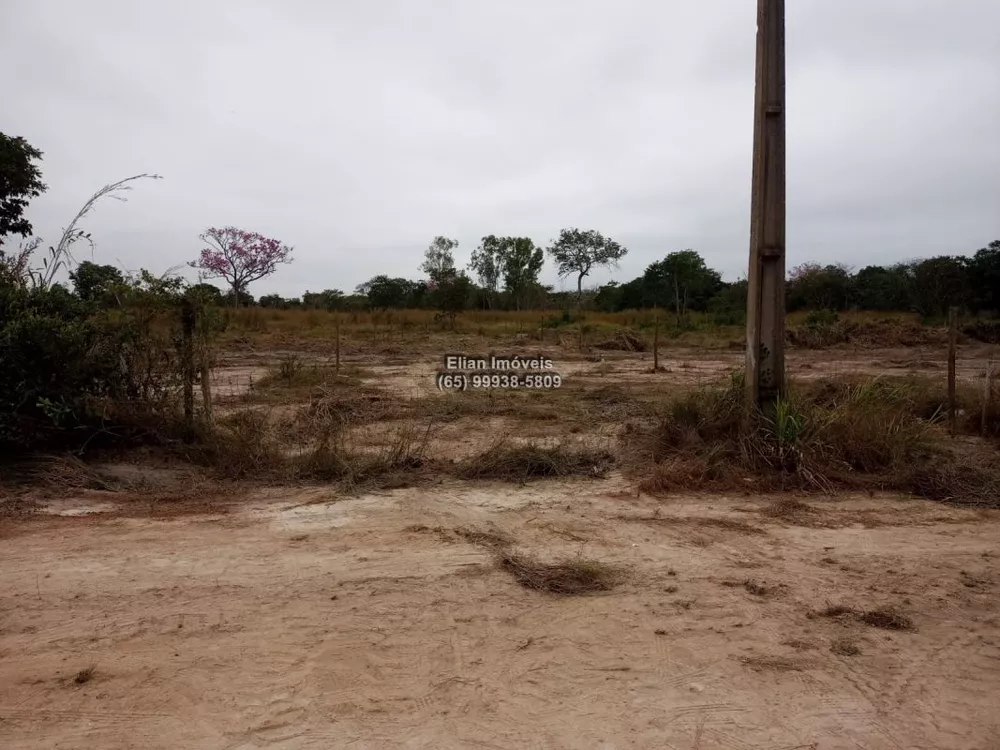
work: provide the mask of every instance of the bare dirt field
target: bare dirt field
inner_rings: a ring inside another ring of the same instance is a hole
[[[139,463],[108,469],[177,484],[176,495],[94,489],[34,493],[37,513],[0,517],[0,748],[668,748],[674,749],[997,748],[1000,735],[1000,510],[965,508],[884,493],[788,495],[679,493],[662,499],[645,495],[620,473],[516,483],[434,477],[397,488],[352,490],[324,483],[208,485],[202,494],[182,471]],[[658,393],[708,382],[740,364],[740,351],[668,351],[654,375],[648,354],[577,356],[549,349],[567,383],[558,393],[528,394],[510,409],[494,399],[481,411],[440,409],[440,399],[476,399],[476,394],[438,394],[432,383],[439,355],[408,358],[352,352],[346,360],[383,414],[356,428],[361,444],[378,443],[372,424],[395,425],[431,413],[437,421],[429,453],[438,460],[461,459],[482,449],[497,433],[609,443],[616,428],[640,416]],[[794,377],[896,371],[941,376],[941,351],[897,350],[792,352],[789,368]],[[583,596],[551,593],[522,586],[510,550],[545,562],[596,560],[615,572],[614,584]],[[233,351],[216,374],[220,418],[250,400],[240,378],[259,381],[280,354]],[[960,359],[959,375],[972,383],[985,366],[986,349],[968,348]]]

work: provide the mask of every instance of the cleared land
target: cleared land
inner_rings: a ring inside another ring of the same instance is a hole
[[[182,461],[155,451],[84,466],[62,459],[41,466],[42,485],[10,492],[0,524],[0,745],[15,748],[565,748],[988,748],[1000,737],[1000,618],[997,607],[1000,509],[963,507],[882,492],[760,494],[749,480],[743,492],[642,494],[622,452],[621,434],[655,420],[664,396],[724,379],[743,356],[735,347],[664,348],[656,374],[649,353],[575,350],[574,343],[443,334],[382,340],[345,336],[341,378],[329,372],[330,342],[230,341],[214,377],[217,421],[236,420],[250,447],[266,428],[294,455],[308,456],[292,475],[262,472],[266,451],[241,473]],[[498,394],[438,394],[431,377],[443,352],[487,353],[548,353],[567,382],[558,392]],[[789,372],[800,381],[854,373],[920,375],[944,382],[943,347],[792,350]],[[980,387],[990,347],[966,344],[960,349],[959,376],[967,388]],[[247,409],[269,425],[247,433]]]

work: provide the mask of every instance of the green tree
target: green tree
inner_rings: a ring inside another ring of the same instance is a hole
[[[914,308],[913,280],[913,268],[907,264],[900,263],[889,267],[877,266],[868,266],[861,269],[852,280],[853,291],[852,300],[859,308],[867,310],[890,311],[908,311]]]
[[[786,297],[788,310],[809,309],[825,309],[842,311],[848,307],[852,291],[852,281],[849,268],[841,264],[833,264],[822,266],[816,263],[804,263],[790,270],[786,284]]]
[[[595,230],[580,230],[575,227],[561,230],[559,238],[547,249],[557,266],[559,277],[575,275],[577,280],[577,308],[581,308],[583,295],[582,282],[595,266],[617,265],[618,261],[628,253],[626,248]]]
[[[434,306],[447,316],[453,321],[456,315],[466,309],[474,291],[474,285],[471,279],[463,272],[450,274],[432,287],[431,294]]]
[[[468,267],[476,273],[483,291],[483,307],[491,306],[497,291],[501,274],[501,256],[500,239],[493,234],[482,238],[480,246],[473,253]]]
[[[968,280],[969,262],[967,258],[956,256],[937,256],[916,262],[913,266],[914,300],[918,312],[925,316],[945,316],[949,307],[962,305],[967,299],[969,289]]]
[[[434,283],[439,283],[447,277],[455,272],[454,251],[459,243],[455,240],[441,236],[437,236],[424,252],[424,260],[420,267]]]
[[[76,294],[83,300],[89,302],[109,301],[113,299],[116,291],[124,282],[124,277],[118,268],[110,265],[101,265],[88,261],[82,261],[70,275]]]
[[[717,324],[733,325],[745,323],[747,307],[748,283],[747,279],[741,279],[735,282],[729,283],[723,282],[719,289],[708,302],[707,309],[712,314]]]
[[[318,293],[305,292],[302,297],[302,303],[305,307],[315,309],[323,309],[328,311],[332,311],[342,309],[344,305],[345,295],[340,289],[328,289]]]
[[[369,306],[374,309],[400,309],[405,307],[414,300],[416,284],[404,278],[391,278],[386,275],[380,274],[358,286],[356,292],[367,297]]]
[[[12,137],[0,132],[0,247],[4,242],[4,237],[11,234],[26,237],[32,234],[33,228],[30,222],[24,218],[23,213],[30,199],[40,195],[48,188],[41,180],[41,172],[35,162],[41,160],[42,152],[32,146],[23,137]]]
[[[505,290],[514,301],[515,309],[520,310],[524,296],[531,285],[537,284],[537,279],[544,262],[544,254],[542,249],[535,246],[531,238],[521,237],[508,237],[503,239],[502,260],[502,266]]]
[[[709,299],[720,289],[722,284],[720,275],[715,271],[707,267],[703,259],[696,251],[689,249],[668,254],[663,260],[650,265],[644,275],[644,285],[656,305],[669,298],[675,310],[677,325],[680,326],[689,308],[705,310]]]
[[[970,297],[977,310],[989,310],[995,315],[1000,315],[1000,240],[995,240],[986,247],[978,250],[974,255],[969,264],[969,275],[972,288]]]
[[[191,286],[187,291],[188,295],[200,301],[202,305],[218,307],[224,304],[223,294],[219,288],[211,284],[205,283],[199,283]]]

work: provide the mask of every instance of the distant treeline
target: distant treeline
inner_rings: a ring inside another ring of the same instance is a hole
[[[787,305],[790,311],[806,309],[893,311],[912,311],[927,317],[943,316],[952,304],[971,314],[1000,313],[1000,239],[969,255],[945,255],[885,266],[869,265],[855,271],[842,264],[803,263],[790,269],[786,285]],[[641,276],[624,283],[612,282],[584,292],[583,308],[610,312],[658,307],[669,309],[681,318],[688,311],[715,313],[721,319],[739,320],[746,310],[747,281],[725,282],[693,249],[668,254],[664,259],[650,264]],[[257,300],[241,294],[240,304],[256,304],[266,308],[297,308],[339,310],[383,309],[437,309],[442,306],[432,285],[425,281],[378,275],[358,287],[352,295],[337,289],[306,293],[297,299],[266,294]],[[568,309],[576,305],[576,292],[554,292],[552,287],[535,283],[522,290],[517,301],[504,291],[488,292],[470,279],[460,289],[452,290],[452,307],[462,309]],[[233,304],[232,293],[222,294],[215,286],[199,285],[220,304]]]

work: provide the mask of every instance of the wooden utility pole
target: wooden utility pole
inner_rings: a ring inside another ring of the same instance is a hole
[[[785,0],[758,0],[754,135],[747,324],[746,380],[748,407],[760,406],[766,412],[785,391],[784,341],[785,327],[785,192],[786,188],[785,111]]]
[[[947,375],[948,379],[947,387],[949,414],[949,427],[952,433],[956,432],[957,420],[956,387],[956,352],[958,307],[950,306],[948,312],[948,360],[947,364],[948,370]]]

